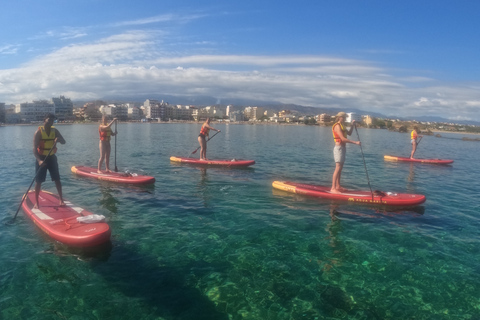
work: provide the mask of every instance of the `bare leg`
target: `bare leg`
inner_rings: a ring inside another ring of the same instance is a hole
[[[103,144],[101,140],[99,143],[100,157],[98,163],[97,173],[101,173],[101,170],[102,164],[105,159],[104,145]]]
[[[200,160],[205,160],[206,148],[206,143],[205,139],[199,136],[198,139],[201,150],[200,151]]]
[[[38,203],[39,194],[41,189],[41,183],[36,182],[35,185],[35,200],[34,207],[32,208],[36,208],[38,209],[40,207]]]
[[[333,193],[340,193],[340,182],[341,172],[343,168],[343,163],[336,162],[336,166],[332,179],[332,186],[330,192]]]
[[[63,200],[63,196],[62,189],[61,181],[60,180],[56,180],[55,182],[54,180],[57,190],[60,200],[59,204],[60,206],[64,206],[65,204]]]
[[[412,142],[412,149],[410,158],[413,159],[414,159],[414,154],[416,150],[417,143],[416,142]]]
[[[107,172],[111,172],[111,170],[109,168],[109,160],[111,149],[110,141],[105,144],[105,158],[106,170]]]

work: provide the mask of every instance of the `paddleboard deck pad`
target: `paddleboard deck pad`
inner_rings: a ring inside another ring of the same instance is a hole
[[[386,192],[376,191],[373,192],[373,197],[371,191],[356,191],[350,190],[340,193],[331,193],[329,187],[284,181],[274,181],[272,184],[273,188],[293,193],[309,196],[328,199],[346,201],[357,203],[373,204],[377,205],[394,206],[414,206],[419,205],[425,202],[426,198],[424,195]]]
[[[64,201],[65,206],[59,206],[59,197],[47,191],[40,191],[39,198],[39,209],[33,208],[35,199],[35,191],[30,191],[23,202],[22,207],[25,213],[32,219],[35,224],[51,238],[69,246],[80,247],[93,247],[110,241],[111,231],[109,225],[104,222],[95,222],[91,217],[104,217],[99,215],[95,215],[88,211],[75,205],[68,201]]]
[[[103,171],[100,173],[97,172],[97,168],[82,166],[73,166],[71,169],[72,172],[80,176],[90,178],[106,181],[124,184],[129,184],[142,185],[151,184],[155,182],[155,178],[150,176],[118,172],[109,172]]]
[[[389,161],[393,161],[412,162],[416,163],[437,164],[450,164],[454,162],[454,160],[446,159],[413,159],[405,157],[401,157],[386,155],[384,155],[384,160]]]
[[[246,167],[255,164],[255,160],[239,160],[235,159],[227,160],[201,160],[197,158],[177,157],[173,156],[169,158],[172,162],[176,162],[190,164],[208,166],[212,166],[235,167]]]

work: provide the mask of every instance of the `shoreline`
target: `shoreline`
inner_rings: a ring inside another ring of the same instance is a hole
[[[249,121],[241,122],[212,121],[212,123],[231,125],[271,125],[294,126],[312,126],[327,127],[331,125],[309,124],[305,124],[300,122],[292,123],[261,122],[247,122]],[[176,120],[174,121],[151,122],[131,121],[119,121],[119,123],[129,123],[152,124],[199,124],[204,123],[200,121],[188,120]],[[432,135],[449,133],[453,134],[476,135],[480,135],[480,132],[471,132],[439,130],[429,130],[433,133]],[[101,122],[72,122],[70,123],[55,123],[54,126],[67,125],[79,125],[98,124]],[[24,123],[10,124],[4,123],[6,124],[0,124],[0,127],[17,126],[29,126],[42,125],[42,123],[30,123],[28,124]],[[360,127],[364,129],[383,130],[387,130],[389,129],[374,128]]]

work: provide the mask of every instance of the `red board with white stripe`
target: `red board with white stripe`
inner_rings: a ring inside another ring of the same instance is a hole
[[[67,201],[63,207],[59,205],[60,201],[58,196],[46,191],[41,191],[39,195],[39,208],[33,208],[34,204],[35,195],[34,191],[30,191],[27,195],[22,205],[24,212],[33,220],[35,224],[51,238],[67,245],[78,247],[90,247],[102,244],[110,240],[111,231],[109,226],[106,222],[83,223],[78,221],[77,218],[92,216],[92,213]]]

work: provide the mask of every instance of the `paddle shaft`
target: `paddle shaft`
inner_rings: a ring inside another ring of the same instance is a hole
[[[221,131],[217,131],[212,137],[209,137],[209,138],[206,142],[210,141],[213,137],[219,133]],[[190,156],[193,154],[194,154],[202,147],[199,147],[191,153]]]
[[[423,137],[420,137],[419,141],[417,143],[416,142],[417,148],[419,144]]]
[[[117,120],[115,120],[115,154],[114,158],[115,164],[115,172],[118,172],[118,170],[116,162],[117,146]]]
[[[361,143],[360,144],[360,145],[362,156],[363,161],[366,174],[367,180],[372,196],[372,202],[374,198],[374,197],[370,182],[365,160],[363,150]],[[360,139],[358,131],[356,125],[355,126],[355,130],[357,134],[358,139],[360,142]]]
[[[17,210],[14,216],[11,221],[12,222],[15,220],[18,213],[23,203],[23,202],[27,196],[27,195],[36,179],[42,167],[40,166],[36,172],[36,173],[23,197]],[[57,142],[55,141],[52,147],[46,156],[43,161],[45,162],[46,159],[50,156],[52,151],[55,147]]]

